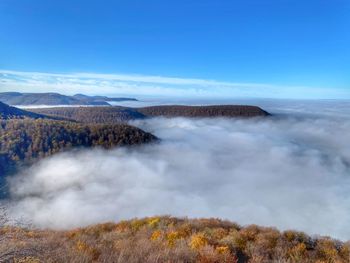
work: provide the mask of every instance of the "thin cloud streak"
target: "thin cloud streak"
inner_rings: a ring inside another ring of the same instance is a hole
[[[85,73],[77,73],[65,74],[0,70],[0,87],[1,91],[42,92],[57,92],[71,95],[77,93],[84,93],[92,95],[122,95],[144,97],[150,96],[155,97],[170,97],[229,98],[249,97],[264,98],[301,98],[306,99],[329,98],[350,98],[350,92],[345,90],[341,90],[322,88],[314,88],[298,86],[281,86],[259,83],[243,83],[225,82],[213,80],[186,78],[181,78],[158,76],[153,76],[126,74],[107,74]]]
[[[236,83],[202,79],[188,78],[165,77],[163,76],[150,76],[134,74],[108,74],[86,73],[59,74],[57,73],[30,72],[16,71],[4,70],[0,70],[0,74],[16,75],[20,76],[24,76],[32,78],[52,77],[61,78],[95,79],[112,80],[116,80],[136,82],[141,82],[163,84],[186,85],[203,85],[214,86],[251,87],[270,87],[273,86],[268,84],[250,83]]]

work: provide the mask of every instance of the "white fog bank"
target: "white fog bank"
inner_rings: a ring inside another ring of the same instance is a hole
[[[346,118],[326,117],[284,118],[273,118],[242,120],[224,119],[187,119],[183,118],[167,119],[160,118],[133,123],[138,126],[155,134],[162,139],[161,143],[130,149],[116,149],[107,151],[98,149],[60,154],[42,161],[28,170],[18,175],[10,182],[12,199],[11,215],[21,217],[40,227],[65,228],[80,226],[99,222],[166,214],[177,216],[200,217],[217,217],[234,221],[244,225],[253,223],[268,226],[275,226],[281,229],[293,229],[305,231],[310,234],[328,235],[345,240],[350,239],[350,120]]]

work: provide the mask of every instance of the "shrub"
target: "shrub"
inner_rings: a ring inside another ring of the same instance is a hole
[[[153,228],[157,226],[159,224],[160,220],[160,218],[156,217],[154,218],[149,218],[148,221],[148,225]]]
[[[161,231],[157,230],[153,232],[150,238],[152,241],[157,240],[161,237],[162,233]]]
[[[182,238],[181,237],[179,233],[180,232],[174,231],[172,231],[166,235],[166,238],[168,242],[168,245],[171,247],[173,247],[178,239]]]
[[[192,235],[190,242],[190,247],[195,250],[207,245],[208,243],[208,241],[206,237],[201,233],[196,234]]]
[[[290,249],[288,253],[289,258],[294,262],[300,262],[304,257],[305,259],[306,252],[307,254],[306,245],[303,243],[299,243]]]

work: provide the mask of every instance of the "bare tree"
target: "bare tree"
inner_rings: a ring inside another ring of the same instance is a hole
[[[19,220],[11,220],[8,211],[8,206],[6,203],[0,202],[0,262],[12,262],[11,260],[16,256],[24,256],[29,255],[33,253],[33,248],[29,248],[21,249],[18,247],[13,245],[13,243],[8,241],[15,239],[21,239],[21,238],[16,231],[8,231],[7,227],[11,228],[12,227],[23,227]]]

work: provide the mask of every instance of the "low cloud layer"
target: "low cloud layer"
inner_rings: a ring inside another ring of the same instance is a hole
[[[30,169],[16,176],[11,182],[12,205],[11,214],[16,217],[22,217],[41,227],[65,228],[85,225],[105,221],[166,214],[177,216],[202,217],[218,217],[235,221],[242,224],[252,223],[269,226],[275,226],[281,229],[297,229],[312,234],[330,235],[342,239],[350,239],[350,120],[345,118],[325,117],[276,118],[244,120],[216,119],[164,119],[160,118],[134,123],[138,126],[154,133],[162,139],[162,143],[130,149],[117,149],[106,151],[97,149],[60,154],[40,162]]]

